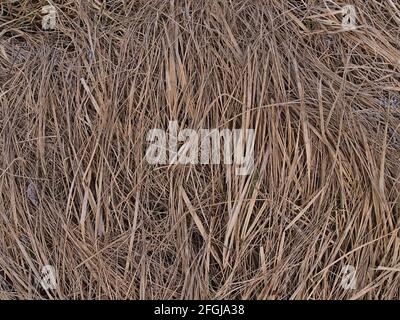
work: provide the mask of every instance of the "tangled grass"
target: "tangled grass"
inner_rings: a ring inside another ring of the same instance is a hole
[[[49,3],[44,0],[4,0],[0,5],[0,299],[400,299],[400,5],[395,0],[351,0],[357,11],[357,30],[344,31],[341,25],[343,1],[213,0],[134,0],[50,1],[58,11],[55,31],[41,30],[41,8]],[[151,165],[145,161],[147,130],[165,127],[170,120],[177,120],[181,128],[255,128],[255,168],[249,176],[236,176],[230,165]],[[38,282],[44,265],[56,268],[57,289],[43,289]],[[343,266],[356,268],[356,288],[346,289],[343,285]]]

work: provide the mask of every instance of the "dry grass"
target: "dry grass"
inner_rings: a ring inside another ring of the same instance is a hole
[[[400,5],[394,0],[348,1],[357,8],[357,31],[342,31],[340,9],[346,2],[319,1],[237,0],[233,1],[177,0],[165,1],[91,0],[52,1],[58,10],[57,31],[41,31],[42,7],[48,3],[43,0],[0,1],[0,299],[327,299],[400,299]],[[250,176],[236,176],[231,165],[152,166],[144,160],[147,130],[166,126],[169,120],[178,120],[182,128],[255,128],[255,169]],[[57,290],[42,290],[37,280],[44,265],[55,266],[59,285]],[[357,270],[357,289],[343,290],[341,267],[352,264]]]

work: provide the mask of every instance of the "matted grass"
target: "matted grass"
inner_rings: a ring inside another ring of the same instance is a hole
[[[357,30],[344,31],[341,26],[343,1],[247,0],[225,1],[100,1],[52,1],[58,12],[56,31],[41,30],[42,8],[48,1],[0,1],[0,299],[358,299],[400,299],[400,5],[394,0],[349,1],[357,10]],[[232,128],[255,129],[255,168],[250,176],[237,176],[230,165],[187,165],[155,166],[145,162],[146,132],[153,128],[165,128],[171,120],[177,120],[182,128]],[[37,281],[45,264],[56,269],[57,290],[44,290]],[[356,289],[348,290],[343,287],[343,266],[352,265],[356,271]]]

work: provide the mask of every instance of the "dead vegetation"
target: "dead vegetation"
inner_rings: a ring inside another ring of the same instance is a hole
[[[319,1],[238,0],[233,1],[177,0],[166,1],[86,0],[51,1],[58,13],[56,31],[41,30],[41,8],[49,3],[43,0],[0,1],[0,299],[13,299],[400,299],[400,104],[400,6],[395,0],[350,1],[357,9],[357,30],[342,31],[340,9],[347,2]],[[169,120],[177,120],[182,128],[255,128],[255,170],[249,176],[236,176],[229,165],[154,166],[145,162],[146,132],[153,128],[165,128]],[[55,266],[58,286],[56,290],[43,290],[38,283],[44,265]],[[346,265],[356,267],[356,289],[344,290],[342,269]]]

